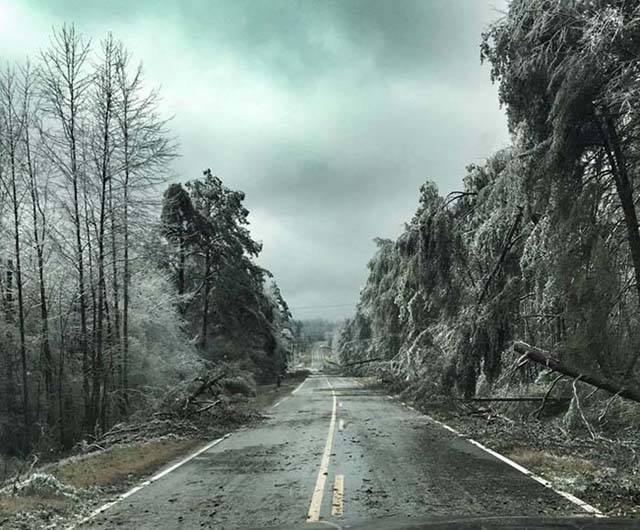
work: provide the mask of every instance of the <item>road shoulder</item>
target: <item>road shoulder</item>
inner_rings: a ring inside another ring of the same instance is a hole
[[[188,458],[212,442],[239,428],[254,424],[275,404],[287,396],[300,385],[303,378],[284,379],[280,385],[262,385],[257,387],[257,395],[250,399],[239,399],[236,417],[230,417],[228,422],[211,426],[201,433],[190,429],[181,430],[179,425],[167,423],[165,432],[157,429],[147,438],[142,434],[122,443],[70,456],[56,462],[52,462],[33,470],[28,476],[7,487],[0,496],[0,528],[48,528],[53,524],[64,526],[80,520],[106,504],[117,500],[127,492]]]
[[[451,428],[462,437],[472,439],[530,471],[555,489],[572,495],[601,511],[604,515],[614,517],[640,517],[640,484],[631,464],[637,459],[638,448],[617,440],[571,437],[543,421],[517,421],[489,410],[478,413],[472,413],[453,402],[442,399],[416,399],[412,392],[405,392],[391,396],[405,406],[439,421],[447,428]],[[390,388],[374,378],[360,378],[359,382],[368,387],[390,392]]]

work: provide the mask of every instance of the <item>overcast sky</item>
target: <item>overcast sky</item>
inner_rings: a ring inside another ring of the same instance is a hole
[[[480,66],[478,44],[484,27],[499,16],[505,0],[203,0],[189,1],[137,0],[0,0],[0,58],[34,56],[48,41],[51,26],[70,21],[95,41],[111,30],[144,64],[148,84],[161,87],[165,114],[174,116],[173,128],[180,141],[181,155],[172,168],[183,180],[199,177],[201,170],[209,166],[229,187],[246,191],[253,236],[265,244],[260,263],[273,272],[297,318],[349,316],[366,277],[366,265],[375,249],[374,236],[395,238],[416,209],[418,188],[427,178],[435,181],[443,194],[460,187],[466,164],[479,162],[508,142],[506,123],[486,66]]]

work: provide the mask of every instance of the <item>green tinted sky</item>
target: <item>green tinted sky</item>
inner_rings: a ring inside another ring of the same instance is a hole
[[[175,172],[185,179],[197,177],[208,166],[230,186],[244,190],[252,213],[252,232],[265,243],[262,263],[272,270],[293,307],[354,303],[366,273],[366,263],[374,250],[373,236],[395,237],[416,209],[418,187],[427,178],[435,180],[443,193],[459,188],[466,164],[480,161],[507,142],[506,124],[486,67],[480,66],[478,45],[483,28],[503,10],[504,0],[244,0],[163,2],[114,0],[107,2],[64,0],[28,1],[0,1],[0,53],[6,59],[34,54],[48,42],[50,27],[69,21],[97,42],[109,29],[144,63],[149,85],[160,85],[166,114],[174,116],[173,127],[180,139],[182,156],[174,165]],[[343,316],[350,308],[300,309],[295,316]]]

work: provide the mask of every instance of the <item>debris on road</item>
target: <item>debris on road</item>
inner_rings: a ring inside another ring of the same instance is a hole
[[[524,402],[498,402],[490,407],[472,402],[466,402],[425,391],[422,386],[416,385],[403,388],[400,398],[425,413],[451,426],[466,437],[474,439],[530,469],[556,486],[577,496],[611,516],[640,516],[640,443],[633,431],[617,430],[608,432],[602,428],[594,438],[586,428],[580,416],[574,421],[570,415],[577,413],[570,405],[550,410],[548,417],[538,418],[538,404],[528,405]],[[596,404],[582,413],[590,418],[601,413]],[[610,409],[612,425],[615,413],[629,413],[625,410],[621,412]],[[381,380],[371,379],[369,385],[383,385]],[[521,389],[522,392],[530,392],[530,387]],[[630,407],[637,407],[635,403],[628,402]],[[398,384],[394,390],[399,390],[403,387]]]

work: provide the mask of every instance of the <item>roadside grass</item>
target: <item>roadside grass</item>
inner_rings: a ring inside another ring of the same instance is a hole
[[[126,446],[117,446],[106,450],[64,460],[59,463],[46,466],[47,472],[65,486],[70,486],[78,490],[79,496],[75,498],[44,489],[36,484],[28,493],[0,496],[0,528],[47,528],[52,522],[69,517],[82,510],[85,501],[90,501],[84,508],[101,502],[102,495],[116,492],[124,489],[133,482],[154,472],[167,463],[185,454],[201,444],[203,440],[193,439],[172,439],[170,440],[155,440],[144,443],[137,443]]]
[[[203,442],[197,439],[183,439],[181,440],[161,440],[122,447],[117,447],[101,452],[96,453],[85,458],[63,464],[52,470],[52,474],[62,482],[80,489],[111,486],[143,477],[157,470],[164,464],[183,455]]]
[[[162,466],[187,454],[204,443],[202,438],[186,438],[184,439],[162,439],[122,446],[118,446],[77,459],[64,462],[54,468],[51,472],[54,476],[64,483],[80,489],[115,486],[145,477],[159,470]],[[292,391],[300,383],[299,379],[286,380],[278,387],[274,384],[257,386],[257,396],[248,401],[249,406],[258,410],[264,410]]]
[[[112,495],[123,491],[134,483],[147,477],[173,462],[195,450],[205,442],[204,438],[191,436],[179,438],[161,438],[115,446],[96,452],[67,458],[57,463],[49,464],[42,469],[63,484],[77,489],[83,497],[81,501],[63,495],[35,490],[27,494],[0,497],[0,527],[33,528],[51,527],[52,520],[59,522],[99,505]],[[302,373],[282,381],[279,387],[275,384],[257,386],[257,396],[238,401],[238,406],[257,412],[262,412],[293,391],[304,379],[306,375]]]
[[[508,454],[510,458],[550,481],[555,485],[598,507],[610,517],[638,517],[640,513],[640,486],[637,476],[632,469],[621,469],[605,465],[601,462],[574,456],[560,456],[547,451],[523,448],[514,450]]]
[[[593,462],[587,459],[574,456],[563,456],[554,454],[547,451],[528,448],[518,448],[507,455],[509,458],[526,467],[539,472],[560,475],[574,476],[582,474],[597,474],[601,469]]]
[[[67,497],[51,495],[45,496],[35,496],[4,497],[0,498],[0,527],[2,527],[5,517],[9,517],[20,513],[44,510],[56,514],[63,515],[70,512],[73,508],[75,502]]]

